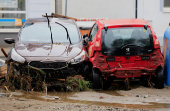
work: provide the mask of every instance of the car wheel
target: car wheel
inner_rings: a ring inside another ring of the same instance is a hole
[[[89,79],[89,75],[88,75],[90,72],[89,67],[90,66],[86,65],[84,67],[83,75],[81,75],[87,79],[88,77]]]
[[[100,71],[96,69],[92,69],[93,79],[93,89],[100,89],[101,88],[101,84],[100,77],[101,79],[100,75]]]
[[[155,82],[157,88],[160,89],[164,88],[164,72],[162,67],[158,67],[156,70],[156,73],[155,73],[157,77],[156,78],[156,82],[155,80],[156,84]]]

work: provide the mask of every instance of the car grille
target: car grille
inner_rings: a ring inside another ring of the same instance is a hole
[[[67,66],[67,63],[65,62],[49,62],[51,63],[46,62],[32,61],[28,64],[31,66],[36,68],[45,69],[56,69],[63,68]]]

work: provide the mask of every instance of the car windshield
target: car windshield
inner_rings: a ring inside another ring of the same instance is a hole
[[[20,36],[19,40],[22,42],[30,42],[47,43],[51,43],[51,33],[47,22],[38,22],[36,23],[27,23],[23,29]],[[54,44],[55,43],[64,43],[68,44],[69,42],[69,40],[67,38],[67,34],[65,29],[61,26],[55,23],[50,23],[51,27],[52,35]],[[79,36],[78,31],[76,26],[71,24],[63,24],[67,29],[72,43],[75,44],[73,43],[78,43],[80,39]]]
[[[128,53],[130,55],[138,55],[145,54],[142,52],[147,52],[152,46],[152,40],[150,27],[149,29],[148,27],[146,31],[143,27],[127,27],[125,28],[111,28],[107,30],[107,32],[103,30],[102,38],[102,42],[103,48],[104,48],[106,53],[111,53],[111,51],[116,55],[127,55],[127,53],[125,53],[121,52],[121,50],[127,52],[125,51],[129,50]],[[135,52],[139,52],[140,49],[140,54]],[[119,52],[116,51],[118,51],[119,49]]]

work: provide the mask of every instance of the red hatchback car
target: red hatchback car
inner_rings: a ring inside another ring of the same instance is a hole
[[[158,40],[153,30],[150,25],[146,20],[140,19],[115,19],[111,20],[106,20],[96,21],[91,30],[88,36],[87,33],[83,36],[87,45],[87,50],[89,55],[89,59],[93,67],[92,69],[93,79],[93,89],[104,88],[108,88],[113,79],[120,78],[140,78],[143,83],[147,83],[148,80],[154,82],[157,88],[164,88],[164,84],[163,63],[163,58],[162,54],[160,50],[160,45]]]

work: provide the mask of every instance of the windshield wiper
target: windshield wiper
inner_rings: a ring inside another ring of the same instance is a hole
[[[145,47],[133,44],[126,44],[128,45],[124,45],[124,46],[120,48],[123,49],[128,46],[135,46],[143,48]]]
[[[67,39],[69,39],[70,44],[72,44],[71,41],[67,28],[63,25],[57,22],[54,22],[62,26],[62,28],[63,26],[66,31],[67,35]]]
[[[51,36],[51,41],[53,45],[53,40],[51,28],[49,20],[47,13],[46,14],[46,15],[48,23],[48,27],[50,28]]]

